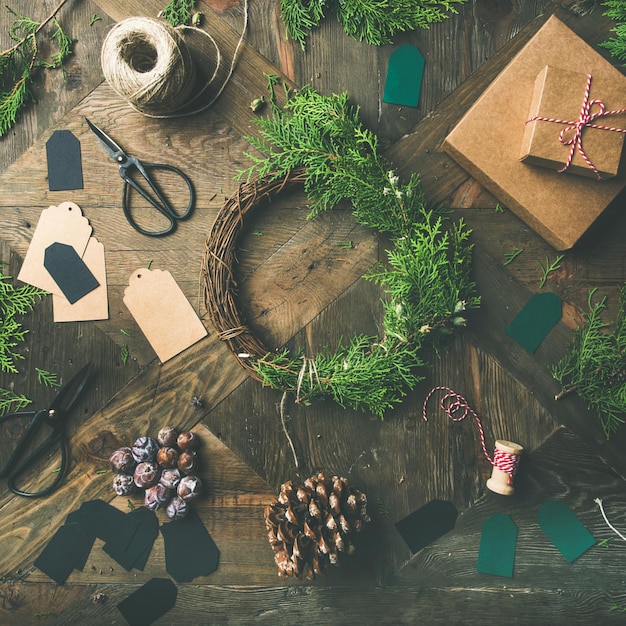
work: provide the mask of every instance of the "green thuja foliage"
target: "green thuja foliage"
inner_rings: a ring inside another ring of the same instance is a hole
[[[189,24],[191,20],[196,0],[170,0],[166,7],[161,11],[160,16],[167,21],[174,27]]]
[[[566,355],[552,368],[553,377],[564,387],[557,399],[575,391],[587,404],[590,409],[598,413],[607,440],[625,420],[626,411],[626,288],[621,289],[620,308],[616,321],[612,326],[601,318],[606,306],[606,296],[594,304],[593,299],[596,290],[589,291],[588,304],[589,310],[584,315],[584,324],[578,328]]]
[[[429,28],[430,24],[440,22],[456,12],[456,5],[463,4],[467,0],[281,0],[281,13],[289,37],[297,41],[304,47],[307,37],[311,30],[317,27],[327,12],[333,12],[347,34],[358,40],[364,40],[371,45],[380,45],[392,43],[393,36],[398,32],[414,30],[418,28]]]
[[[300,354],[292,356],[286,351],[267,355],[256,363],[257,370],[267,386],[294,392],[300,402],[329,397],[341,405],[372,412],[380,417],[422,379],[418,369],[424,365],[419,353],[426,344],[437,346],[441,340],[466,323],[465,311],[480,305],[471,276],[472,245],[468,241],[470,232],[462,221],[452,222],[445,213],[428,207],[418,175],[412,174],[407,182],[402,182],[390,162],[379,153],[377,137],[361,125],[357,108],[350,106],[346,94],[323,96],[309,86],[290,95],[282,110],[270,96],[271,110],[267,118],[254,120],[259,127],[259,136],[248,139],[257,151],[248,154],[253,164],[239,176],[276,179],[285,177],[292,169],[301,168],[306,172],[305,189],[311,202],[311,217],[324,210],[331,210],[341,201],[350,201],[358,223],[389,235],[391,242],[387,263],[375,267],[364,277],[381,285],[386,292],[383,338],[359,336],[338,347],[336,352],[307,358]]]
[[[617,22],[616,27],[610,30],[615,35],[599,45],[609,50],[610,54],[621,61],[626,62],[626,0],[607,0],[601,4],[606,9],[603,14]]]
[[[0,270],[0,370],[6,373],[18,373],[16,361],[25,358],[15,350],[24,339],[27,332],[22,326],[19,317],[31,311],[34,305],[46,292],[30,285],[24,285],[16,288],[11,281],[11,277],[4,275]]]
[[[19,317],[31,311],[34,305],[46,292],[29,285],[18,287],[14,286],[10,277],[3,274],[0,267],[0,371],[7,373],[18,373],[17,362],[25,357],[17,351],[20,345],[24,340],[27,332],[23,327]],[[29,399],[10,390],[0,388],[0,416],[13,409],[17,410],[31,403]]]
[[[54,16],[66,0],[64,0],[50,16],[42,22],[37,22],[6,7],[13,18],[9,33],[14,45],[0,53],[0,138],[15,124],[20,113],[32,97],[31,88],[34,73],[40,69],[58,69],[71,54],[75,40],[65,33]],[[41,35],[42,30],[48,23],[52,23],[54,29],[50,37],[54,50],[47,59],[40,56],[40,43],[38,39]]]

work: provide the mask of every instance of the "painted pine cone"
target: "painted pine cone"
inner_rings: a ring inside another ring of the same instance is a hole
[[[365,494],[350,486],[346,478],[334,476],[328,479],[322,472],[305,480],[303,484],[297,487],[290,481],[283,484],[277,499],[265,508],[265,519],[269,542],[273,550],[279,576],[284,579],[288,576],[314,578],[325,570],[328,565],[339,566],[340,556],[354,553],[353,535],[361,530],[364,524],[370,521],[367,511],[367,499]]]

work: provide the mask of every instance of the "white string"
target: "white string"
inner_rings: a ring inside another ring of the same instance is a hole
[[[619,532],[609,521],[605,513],[603,506],[602,499],[597,498],[593,500],[598,504],[599,507],[605,522],[610,529],[619,536],[622,540],[626,541],[626,537]]]

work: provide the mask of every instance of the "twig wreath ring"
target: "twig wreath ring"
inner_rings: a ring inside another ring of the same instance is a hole
[[[296,395],[296,401],[306,404],[322,399],[332,399],[341,406],[373,413],[381,418],[423,379],[418,370],[424,365],[419,352],[425,344],[436,345],[466,323],[465,312],[480,305],[471,276],[472,245],[467,242],[470,234],[462,220],[452,224],[445,213],[428,207],[417,174],[402,184],[391,164],[378,151],[378,138],[362,126],[356,108],[349,106],[347,95],[323,96],[308,86],[291,94],[287,89],[287,102],[282,110],[276,105],[270,76],[270,115],[254,121],[261,127],[260,136],[246,138],[257,151],[248,155],[254,164],[240,175],[248,178],[220,210],[206,242],[202,272],[206,308],[218,332],[240,363],[267,387]],[[363,278],[384,286],[386,292],[383,337],[356,335],[333,353],[291,354],[286,348],[276,353],[269,351],[247,326],[237,308],[234,269],[236,261],[235,246],[245,218],[271,198],[296,184],[303,185],[311,204],[310,219],[320,211],[333,209],[341,200],[351,201],[355,221],[387,235],[393,243],[386,263],[373,267]]]

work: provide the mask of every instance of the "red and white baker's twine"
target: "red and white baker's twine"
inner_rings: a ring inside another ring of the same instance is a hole
[[[626,108],[607,111],[604,103],[598,99],[589,100],[592,76],[588,74],[579,120],[565,120],[557,118],[534,116],[525,122],[544,121],[567,125],[559,134],[559,140],[562,144],[571,146],[569,154],[565,164],[558,172],[565,172],[570,166],[577,150],[585,162],[595,174],[597,178],[601,179],[600,173],[585,153],[582,143],[582,135],[584,128],[593,128],[615,132],[626,133],[626,129],[597,124],[593,123],[597,118],[626,113]],[[595,113],[590,110],[595,106],[599,107]],[[572,136],[567,139],[565,135],[574,131]]]
[[[452,421],[459,422],[463,420],[469,415],[474,418],[479,430],[481,445],[484,455],[491,465],[506,473],[509,479],[509,484],[513,484],[513,479],[520,461],[520,456],[507,453],[496,448],[492,459],[486,448],[485,437],[481,421],[476,413],[469,405],[466,399],[449,388],[445,386],[436,386],[429,392],[424,401],[422,413],[424,421],[428,421],[427,414],[427,406],[431,398],[436,392],[441,391],[445,392],[439,403],[440,408],[445,412]]]

